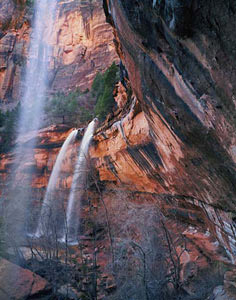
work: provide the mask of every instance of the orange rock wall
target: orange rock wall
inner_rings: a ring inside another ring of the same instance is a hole
[[[77,88],[84,90],[91,87],[91,84],[97,72],[101,72],[108,68],[114,61],[119,62],[118,57],[115,51],[111,26],[105,22],[105,17],[102,5],[102,0],[80,2],[75,0],[63,2],[63,1],[58,2],[58,9],[55,24],[55,28],[51,37],[50,42],[53,47],[53,53],[50,63],[49,86],[52,93],[59,91],[66,91],[73,90]],[[15,107],[15,103],[19,101],[22,93],[21,88],[21,82],[23,78],[29,43],[29,37],[31,29],[30,24],[32,17],[32,10],[27,11],[22,8],[25,6],[16,6],[12,0],[7,0],[1,8],[2,12],[1,16],[5,24],[0,30],[0,107],[4,109]],[[47,30],[44,35],[47,36]]]
[[[61,147],[67,137],[71,131],[67,126],[59,125],[54,125],[47,128],[40,130],[37,139],[33,154],[27,148],[27,143],[32,142],[32,137],[31,133],[22,137],[21,138],[21,143],[25,149],[24,154],[18,165],[13,167],[16,175],[14,183],[15,188],[24,188],[24,184],[30,180],[34,196],[36,202],[43,198],[52,170]],[[60,178],[57,184],[59,189],[67,191],[70,187],[72,180],[74,163],[76,158],[78,144],[74,144],[69,148],[61,170]],[[0,179],[1,177],[0,191],[7,193],[7,189],[6,182],[9,181],[12,166],[14,162],[14,158],[11,153],[0,155]]]
[[[164,1],[165,10],[159,7],[153,8],[148,1],[139,1],[135,2],[118,0],[119,1],[107,1],[105,8],[109,22],[113,25],[117,49],[129,75],[130,84],[142,111],[130,117],[123,117],[122,130],[119,123],[108,126],[103,132],[95,137],[96,143],[90,152],[99,171],[101,180],[105,180],[109,186],[151,193],[161,196],[159,207],[168,218],[176,218],[189,227],[182,232],[197,243],[205,252],[209,251],[218,259],[234,263],[236,253],[235,228],[235,198],[236,194],[235,167],[235,113],[234,91],[235,87],[235,71],[228,66],[235,64],[228,42],[212,35],[212,31],[218,32],[215,26],[211,27],[206,14],[210,4],[203,3],[201,13],[195,16],[192,36],[180,38],[181,34],[170,27],[167,14],[170,2]],[[222,31],[232,42],[235,6],[232,4],[232,15],[228,15],[226,8],[219,0],[211,13],[217,16]],[[194,5],[187,8],[194,14],[196,8]],[[224,26],[224,18],[228,18],[228,26]],[[224,251],[224,255],[219,255],[221,246]]]

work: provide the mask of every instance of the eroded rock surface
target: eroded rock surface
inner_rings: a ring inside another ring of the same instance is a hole
[[[63,90],[70,90],[78,87],[83,90],[90,87],[93,80],[97,72],[102,72],[111,65],[113,61],[118,62],[118,57],[116,53],[113,41],[113,36],[111,27],[106,22],[101,0],[94,1],[71,1],[60,4],[60,12],[56,22],[53,41],[55,62],[52,77],[52,91]]]
[[[57,92],[58,90],[67,92],[79,88],[83,90],[90,88],[93,80],[97,72],[101,72],[107,69],[114,61],[118,62],[118,57],[115,50],[111,26],[105,22],[105,17],[102,5],[102,0],[90,1],[72,1],[59,1],[53,34],[50,42],[53,48],[53,54],[50,60],[50,65],[49,84],[51,93]],[[0,59],[0,107],[5,109],[14,107],[21,97],[23,87],[22,82],[24,74],[24,69],[27,59],[29,43],[29,37],[31,32],[32,10],[25,8],[24,1],[19,1],[17,6],[13,0],[7,0],[2,3],[0,9],[1,9],[0,20],[2,19],[5,25],[0,26]]]
[[[50,127],[40,130],[36,138],[34,132],[30,132],[20,138],[18,142],[21,144],[24,150],[22,158],[17,166],[14,167],[14,172],[15,176],[14,183],[14,188],[24,188],[24,185],[30,180],[32,191],[34,195],[33,199],[37,202],[43,199],[47,184],[58,154],[62,145],[72,129],[65,125],[52,125]],[[58,188],[66,190],[69,188],[72,180],[73,172],[73,165],[77,150],[76,145],[72,145],[69,149],[64,163],[62,167],[60,179],[58,183]],[[0,191],[7,193],[6,181],[10,180],[11,168],[14,162],[13,154],[11,153],[0,155],[0,179],[1,177]],[[28,147],[31,143],[35,143],[34,152],[28,151]]]
[[[4,259],[0,259],[0,300],[12,299],[19,300],[23,299],[27,299],[30,297],[37,297],[37,295],[41,295],[46,294],[50,291],[50,287],[47,281],[35,274],[28,270],[22,268]]]
[[[182,233],[206,253],[214,259],[230,263],[235,263],[235,199],[236,194],[235,159],[235,87],[235,45],[236,41],[234,33],[236,8],[234,1],[217,1],[213,4],[205,1],[189,1],[187,6],[184,1],[126,1],[104,1],[108,21],[113,25],[117,50],[128,73],[131,86],[140,108],[135,114],[125,114],[122,119],[112,123],[95,137],[96,142],[91,152],[102,179],[114,186],[136,191],[152,193],[160,197],[159,206],[166,216],[180,221],[187,226]]]

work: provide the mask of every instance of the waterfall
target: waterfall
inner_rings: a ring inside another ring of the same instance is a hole
[[[18,174],[18,170],[25,162],[25,158],[34,161],[34,149],[38,132],[42,121],[44,105],[45,101],[48,83],[48,79],[49,65],[52,54],[52,46],[49,44],[52,37],[54,22],[57,6],[57,0],[38,0],[34,2],[34,15],[32,23],[32,28],[28,53],[28,60],[26,65],[25,74],[22,84],[22,95],[17,133],[16,145],[13,150],[14,162],[11,168],[9,183],[6,189],[6,195],[5,200],[7,204],[4,209],[4,217],[7,223],[8,233],[13,239],[17,239],[24,234],[27,230],[26,226],[31,214],[30,207],[32,201],[32,190],[31,186],[32,180],[32,168],[23,176],[21,183],[17,178]],[[29,142],[25,144],[20,141],[22,136],[32,130]]]
[[[63,241],[67,240],[69,244],[77,244],[78,229],[79,225],[79,220],[80,202],[84,192],[84,187],[86,182],[88,155],[89,146],[91,142],[98,120],[95,118],[88,126],[86,130],[79,149],[78,154],[77,160],[74,172],[71,189],[70,193],[67,207],[65,233]]]
[[[36,237],[43,235],[45,231],[49,229],[48,226],[50,226],[49,219],[54,216],[52,214],[55,198],[55,192],[56,186],[60,173],[62,164],[65,158],[67,151],[69,145],[74,142],[75,139],[78,132],[78,130],[73,130],[68,136],[60,150],[51,174],[43,202],[43,203],[36,233]]]
[[[29,59],[27,63],[24,81],[24,91],[23,98],[21,102],[21,111],[18,135],[33,129],[37,131],[39,129],[42,118],[46,92],[47,88],[48,80],[49,65],[52,54],[52,47],[50,44],[50,40],[52,37],[57,0],[36,0],[34,10],[35,11],[29,51]]]

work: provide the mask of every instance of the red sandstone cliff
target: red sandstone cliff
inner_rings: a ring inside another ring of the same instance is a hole
[[[113,26],[117,50],[128,72],[130,82],[137,104],[120,118],[121,122],[110,122],[95,138],[96,142],[91,152],[101,179],[113,188],[152,193],[153,204],[159,208],[167,218],[176,220],[172,225],[172,230],[176,231],[178,221],[183,226],[181,232],[211,260],[218,260],[234,264],[236,251],[235,198],[236,194],[235,167],[235,82],[236,74],[235,70],[234,33],[236,7],[234,2],[215,1],[213,5],[204,1],[189,1],[188,5],[176,1],[160,1],[154,5],[149,1],[104,1],[107,19]],[[143,201],[149,197],[143,194]]]
[[[109,24],[106,23],[101,0],[93,1],[85,1],[81,2],[72,0],[67,2],[59,1],[55,24],[54,34],[51,40],[53,48],[53,53],[50,64],[51,71],[49,77],[50,92],[65,91],[73,90],[78,87],[83,90],[90,88],[92,82],[97,72],[106,70],[113,62],[119,60],[114,47],[112,30]],[[0,98],[0,103],[2,108],[12,107],[20,100],[23,75],[29,43],[29,37],[31,28],[30,23],[32,19],[32,11],[21,1],[18,5],[12,0],[8,0],[1,3],[0,10]]]
[[[148,218],[156,208],[166,217],[168,228],[174,232],[177,237],[180,233],[187,239],[188,249],[180,259],[184,266],[193,263],[200,267],[207,266],[210,262],[219,261],[231,267],[235,264],[236,243],[235,206],[235,78],[234,32],[236,7],[232,0],[227,4],[220,0],[213,4],[202,1],[191,1],[189,6],[180,5],[179,1],[161,1],[153,7],[151,1],[118,1],[105,1],[105,8],[109,22],[113,25],[117,50],[127,70],[133,93],[130,103],[124,104],[128,98],[122,88],[117,96],[117,101],[121,106],[119,114],[97,131],[90,154],[103,182],[107,189],[104,195],[114,233],[120,232],[117,238],[122,240],[127,232],[131,234],[133,239],[139,241],[144,237],[142,229],[149,226]],[[50,140],[55,137],[61,141],[65,137],[64,133],[58,135],[49,130],[41,131],[42,145],[37,144],[35,152],[36,163],[39,173],[35,172],[33,186],[40,189],[46,186],[49,171],[46,177],[39,174],[44,172],[46,165],[50,171],[52,165],[50,160],[60,148],[56,146],[55,150],[45,150],[43,144],[53,145]],[[74,51],[70,46],[71,38],[68,34],[69,47],[64,49],[61,57],[66,65],[74,62]],[[233,274],[227,273],[225,279],[226,286],[234,294]],[[81,25],[71,22],[72,17],[67,20],[74,30]],[[1,173],[4,177],[6,163],[2,160]],[[128,220],[130,221],[123,234],[120,229]],[[137,219],[136,212],[145,209],[141,218]],[[104,216],[98,214],[98,220],[103,220]],[[69,177],[69,169],[65,177]],[[49,134],[50,139],[44,138]],[[5,156],[6,162],[10,159]],[[177,250],[181,251],[180,244]]]

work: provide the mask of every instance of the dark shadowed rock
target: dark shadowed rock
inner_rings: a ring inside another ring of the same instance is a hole
[[[4,259],[0,259],[0,299],[2,300],[13,299],[18,300],[38,295],[43,294],[50,292],[50,287],[47,281],[41,277],[30,271],[22,268]]]

